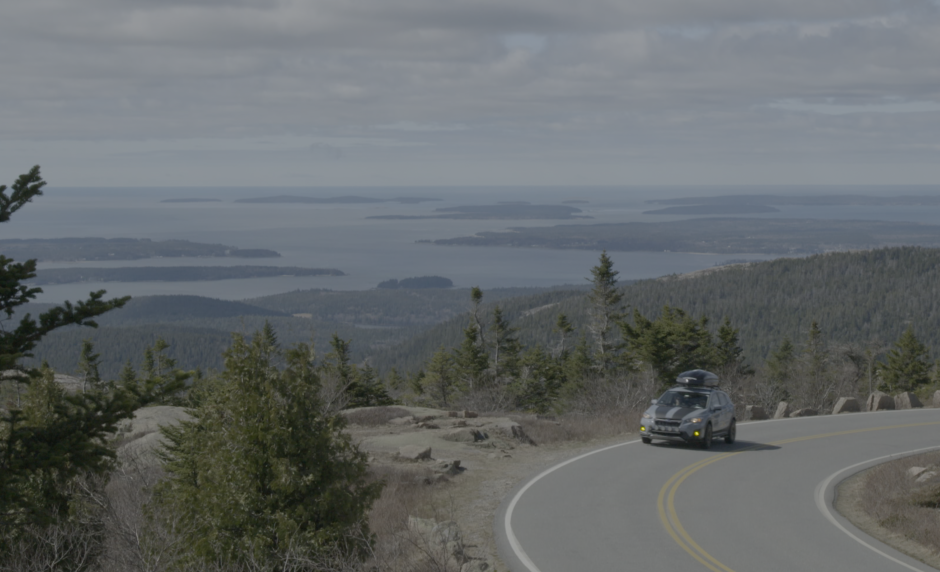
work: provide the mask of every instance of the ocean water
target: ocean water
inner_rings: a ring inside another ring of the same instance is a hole
[[[115,237],[186,240],[224,244],[241,248],[268,248],[282,253],[281,259],[168,258],[127,261],[41,263],[39,268],[148,266],[259,265],[338,268],[348,274],[341,277],[281,277],[199,282],[111,282],[46,286],[37,301],[56,302],[84,298],[90,290],[106,289],[110,295],[191,294],[227,299],[241,299],[303,289],[365,290],[389,278],[435,275],[448,277],[459,287],[520,287],[584,284],[600,253],[591,251],[510,248],[448,247],[416,242],[526,226],[679,220],[693,217],[643,215],[653,207],[644,201],[657,198],[761,192],[756,188],[674,187],[607,187],[421,188],[141,188],[125,189],[51,188],[0,227],[0,238]],[[442,207],[524,200],[536,204],[557,204],[567,200],[587,200],[588,204],[574,204],[590,218],[566,221],[526,220],[377,220],[366,218],[375,215],[423,215]],[[735,256],[665,252],[611,252],[611,256],[622,280],[649,278],[707,268],[731,258],[766,259],[771,257],[744,253]],[[940,218],[940,208],[790,207],[764,216],[906,221],[936,223]],[[235,199],[283,194],[323,197],[353,195],[376,197],[419,196],[442,200],[417,204],[386,203],[364,204],[234,204]],[[838,188],[774,187],[765,192],[842,192],[923,194],[931,188]],[[165,199],[186,197],[215,198],[222,202],[196,203],[161,203]]]

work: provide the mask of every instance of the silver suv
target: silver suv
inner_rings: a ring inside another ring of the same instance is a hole
[[[715,374],[702,370],[692,370],[679,375],[676,381],[677,385],[664,393],[659,399],[655,399],[643,415],[640,428],[641,439],[643,443],[650,444],[653,439],[658,439],[697,444],[705,449],[709,448],[714,438],[723,437],[726,443],[733,444],[736,437],[736,423],[734,406],[727,394],[718,388],[719,379]]]

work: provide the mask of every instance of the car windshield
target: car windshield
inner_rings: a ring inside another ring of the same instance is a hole
[[[666,391],[658,401],[657,404],[662,406],[701,409],[705,409],[707,402],[707,395],[699,393],[684,391]]]

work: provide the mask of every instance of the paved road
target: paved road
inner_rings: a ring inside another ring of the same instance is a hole
[[[934,570],[866,536],[831,509],[834,485],[857,471],[904,452],[940,446],[940,409],[921,409],[744,423],[738,426],[738,440],[733,446],[717,440],[709,451],[674,445],[642,445],[638,440],[595,451],[552,468],[517,487],[504,501],[495,523],[500,555],[513,572],[642,571],[711,570],[715,572],[835,570],[852,572]]]

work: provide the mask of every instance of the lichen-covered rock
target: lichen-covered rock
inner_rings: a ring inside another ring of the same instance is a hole
[[[534,441],[527,435],[521,425],[514,421],[507,419],[501,419],[493,423],[493,429],[502,435],[502,436],[518,440],[528,444],[535,445]]]
[[[835,405],[832,413],[835,415],[845,413],[860,412],[860,406],[857,399],[853,397],[840,397]]]
[[[441,438],[448,441],[466,443],[473,443],[486,440],[488,438],[486,434],[476,429],[467,427],[450,430],[442,435]]]
[[[431,447],[424,447],[417,445],[407,445],[399,448],[399,457],[403,459],[416,461],[421,460],[427,460],[431,458]]]
[[[895,402],[892,397],[880,391],[876,391],[868,397],[866,405],[866,410],[870,412],[878,411],[891,410],[895,410]]]
[[[923,467],[914,466],[907,469],[906,473],[908,477],[912,478],[916,478],[926,471],[927,471],[927,468]]]
[[[894,397],[895,404],[895,408],[900,410],[903,409],[922,408],[923,406],[915,394],[908,392],[902,392]]]
[[[788,417],[790,413],[790,408],[788,403],[781,401],[778,405],[776,411],[774,415],[774,419],[782,419]]]
[[[756,405],[746,405],[742,420],[746,421],[749,420],[765,420],[769,418],[767,414],[763,407]]]

